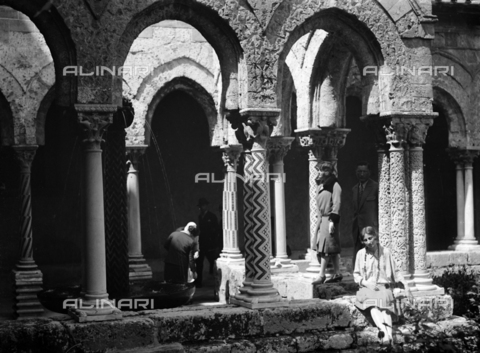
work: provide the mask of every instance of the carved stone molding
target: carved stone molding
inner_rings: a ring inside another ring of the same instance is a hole
[[[290,149],[292,141],[296,138],[290,137],[286,137],[281,136],[277,137],[273,137],[268,140],[267,145],[267,159],[273,164],[277,163],[282,162],[284,158]]]
[[[409,130],[408,137],[408,141],[411,146],[416,147],[421,147],[425,142],[427,134],[428,128],[433,125],[433,118],[418,118],[414,119],[408,119],[411,126]]]
[[[21,172],[24,173],[30,173],[31,171],[31,167],[33,160],[35,156],[38,145],[16,145],[12,147],[15,151],[17,158],[20,162],[21,168]]]
[[[236,172],[237,168],[238,161],[242,152],[243,148],[242,145],[225,145],[220,147],[222,151],[222,159],[227,170],[227,172]]]
[[[85,136],[84,142],[88,142],[100,144],[102,141],[102,136],[107,126],[113,122],[113,115],[117,110],[117,106],[109,104],[75,104],[75,108],[78,113],[78,120],[84,130]]]
[[[126,155],[129,161],[136,170],[138,169],[138,164],[140,160],[140,159],[144,154],[148,145],[127,145],[126,148]]]
[[[347,134],[352,130],[346,129],[336,128],[330,129],[322,128],[320,133],[322,141],[324,148],[323,150],[324,154],[323,159],[330,161],[336,161],[337,159],[338,150],[345,145],[346,139]]]

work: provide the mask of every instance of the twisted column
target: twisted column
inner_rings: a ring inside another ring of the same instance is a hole
[[[268,125],[272,118],[277,118],[280,110],[266,109],[246,109],[240,112],[247,120],[244,125],[245,138],[242,142],[246,151],[251,150],[251,156],[246,159],[244,176],[245,180],[245,200],[249,197],[249,201],[245,201],[247,216],[250,224],[246,224],[249,228],[250,243],[246,250],[246,278],[244,285],[239,294],[231,299],[231,303],[254,308],[262,307],[266,304],[285,305],[285,303],[279,303],[281,298],[278,292],[273,286],[271,279],[270,261],[271,247],[270,239],[271,235],[269,197],[269,185],[266,167],[266,143],[271,131]]]
[[[223,226],[223,247],[220,260],[237,261],[241,261],[243,257],[240,251],[238,243],[238,218],[237,195],[237,167],[239,158],[242,151],[242,145],[226,145],[221,147],[220,147],[223,153],[222,159],[226,168],[225,173],[223,196],[223,213],[222,218]]]
[[[294,138],[286,137],[273,137],[268,140],[268,147],[270,158],[272,159],[273,171],[272,177],[274,181],[274,199],[275,205],[274,209],[275,215],[275,243],[276,247],[275,266],[278,267],[288,268],[293,267],[293,265],[287,254],[286,224],[285,201],[285,194],[284,185],[285,181],[284,166],[283,160],[289,149]]]
[[[13,146],[21,166],[20,173],[20,222],[21,250],[20,257],[13,272],[15,287],[15,302],[14,311],[16,317],[21,318],[40,316],[43,312],[43,307],[39,302],[36,293],[42,290],[43,278],[42,272],[38,268],[33,258],[33,242],[32,219],[31,194],[31,166],[38,146],[34,145],[20,145],[18,146]]]
[[[126,184],[127,186],[128,228],[128,248],[129,278],[130,281],[152,279],[152,270],[145,260],[142,252],[141,237],[141,224],[139,178],[139,162],[147,147],[146,145],[131,145],[126,147],[126,152],[128,159],[127,163],[128,167]]]
[[[84,218],[84,270],[85,274],[84,283],[84,295],[81,309],[72,309],[72,314],[80,321],[108,320],[121,318],[121,313],[112,306],[107,305],[108,301],[106,274],[106,259],[103,184],[102,163],[102,151],[101,146],[102,136],[107,126],[112,123],[114,113],[117,109],[115,105],[92,104],[79,104],[75,105],[78,114],[78,120],[84,132],[83,148],[84,154]]]
[[[412,236],[413,244],[411,244],[411,251],[414,255],[409,258],[413,260],[413,275],[416,287],[419,291],[432,290],[438,288],[432,284],[432,279],[430,273],[427,269],[426,258],[427,249],[426,244],[425,198],[424,185],[423,152],[422,144],[424,144],[428,128],[433,124],[433,119],[429,118],[411,119],[411,129],[409,134],[410,154],[410,171],[412,222]]]

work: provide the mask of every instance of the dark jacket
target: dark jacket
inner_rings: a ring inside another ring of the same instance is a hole
[[[164,245],[165,249],[167,249],[168,253],[165,259],[165,263],[168,263],[173,265],[180,266],[187,271],[188,267],[193,271],[195,270],[195,263],[193,259],[193,254],[195,250],[195,240],[189,235],[181,231],[175,231],[169,235]]]
[[[359,184],[357,184],[352,188],[353,194],[353,228],[352,230],[354,238],[358,236],[363,228],[367,226],[374,226],[378,231],[378,196],[379,192],[378,183],[371,179],[368,179],[363,192],[361,200],[359,200]]]
[[[199,229],[199,241],[200,251],[207,251],[212,250],[216,248],[218,244],[217,240],[218,234],[218,221],[216,216],[211,212],[207,210],[204,215],[199,215],[199,223],[198,221]]]

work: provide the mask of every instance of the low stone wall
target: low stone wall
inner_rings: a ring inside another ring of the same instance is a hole
[[[463,251],[436,251],[434,252],[427,252],[427,266],[434,276],[440,276],[450,265],[461,266],[465,265],[470,268],[475,270],[480,271],[480,251],[473,251],[469,252]]]
[[[368,319],[358,311],[351,302],[352,298],[327,301],[319,299],[292,301],[288,307],[273,308],[254,310],[228,305],[212,307],[196,306],[165,310],[157,310],[138,312],[124,312],[123,320],[102,322],[77,323],[68,318],[58,319],[39,319],[31,321],[8,321],[0,324],[0,352],[67,352],[71,353],[104,352],[211,352],[311,352],[317,350],[338,350],[352,352],[370,352],[379,349],[377,334],[378,330],[370,325]],[[464,351],[475,352],[468,345],[476,347],[480,330],[462,317],[451,320],[437,323],[430,328],[432,332],[444,332],[449,340]],[[399,344],[414,345],[414,341],[409,343],[413,327],[399,326],[395,339]]]

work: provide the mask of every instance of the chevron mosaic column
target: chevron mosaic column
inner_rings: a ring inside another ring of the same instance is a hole
[[[78,113],[78,120],[84,131],[83,149],[84,153],[84,227],[84,271],[85,275],[84,282],[84,294],[80,308],[75,308],[70,311],[72,316],[81,322],[119,319],[123,316],[120,311],[109,304],[107,289],[105,235],[102,154],[101,143],[103,134],[107,126],[112,123],[113,113],[117,111],[117,106],[100,104],[76,104],[75,107]]]
[[[138,176],[139,172],[139,162],[147,147],[146,145],[131,145],[126,147],[126,152],[128,159],[128,167],[126,183],[127,187],[128,229],[128,264],[129,268],[128,272],[130,281],[147,280],[152,279],[152,270],[145,260],[142,252],[141,237],[140,204],[140,199],[139,180]]]
[[[237,166],[239,158],[243,149],[241,145],[226,145],[221,147],[220,147],[223,153],[222,157],[226,168],[223,195],[223,210],[222,215],[223,225],[223,246],[220,261],[242,261],[243,257],[240,251],[238,243],[238,218],[237,195]]]
[[[274,207],[273,211],[275,212],[275,238],[276,254],[275,259],[276,267],[283,268],[281,269],[293,268],[294,266],[288,257],[287,252],[286,218],[285,207],[285,195],[284,184],[286,179],[284,171],[284,165],[283,160],[289,149],[294,138],[292,137],[272,137],[268,140],[267,144],[273,168],[273,172],[272,176],[274,183]],[[297,266],[294,267],[298,270]]]
[[[288,302],[282,301],[278,292],[273,286],[271,279],[270,261],[271,247],[270,209],[269,204],[269,182],[266,167],[266,144],[270,133],[269,122],[279,116],[280,111],[276,109],[246,109],[240,112],[246,119],[244,126],[246,137],[244,144],[244,150],[251,150],[251,157],[246,153],[246,158],[244,178],[249,180],[245,181],[245,212],[250,223],[244,226],[249,227],[248,234],[250,242],[246,249],[246,286],[240,289],[240,294],[230,299],[231,303],[253,308],[288,305]],[[251,282],[247,282],[252,274],[253,269],[253,276]]]
[[[21,251],[20,258],[13,272],[14,279],[15,301],[14,309],[16,318],[26,318],[38,316],[43,314],[44,310],[37,297],[36,293],[42,290],[43,278],[42,272],[38,268],[33,258],[33,242],[32,219],[31,194],[31,166],[38,146],[34,145],[20,145],[18,146],[13,146],[21,166],[20,175],[20,223]]]
[[[243,199],[244,213],[244,236],[245,258],[245,279],[243,283],[243,287],[239,288],[240,294],[235,297],[242,301],[248,297],[248,289],[250,289],[254,278],[255,273],[253,264],[254,260],[253,241],[253,221],[252,216],[253,212],[252,197],[252,187],[251,183],[252,177],[253,157],[250,150],[244,152],[244,171],[243,175],[244,181]],[[234,299],[234,298],[231,299],[231,303]]]
[[[318,167],[321,162],[322,152],[321,129],[317,128],[312,128],[310,129],[299,129],[295,130],[298,140],[300,146],[308,150],[309,162],[309,196],[310,224],[309,243],[311,244],[314,234],[318,220],[318,212],[316,200],[317,185],[315,180],[318,176]],[[307,272],[303,274],[306,277],[313,279],[317,277],[320,270],[320,265],[317,259],[316,252],[311,250],[311,245],[307,251],[308,258],[310,261],[309,266],[306,270]]]

